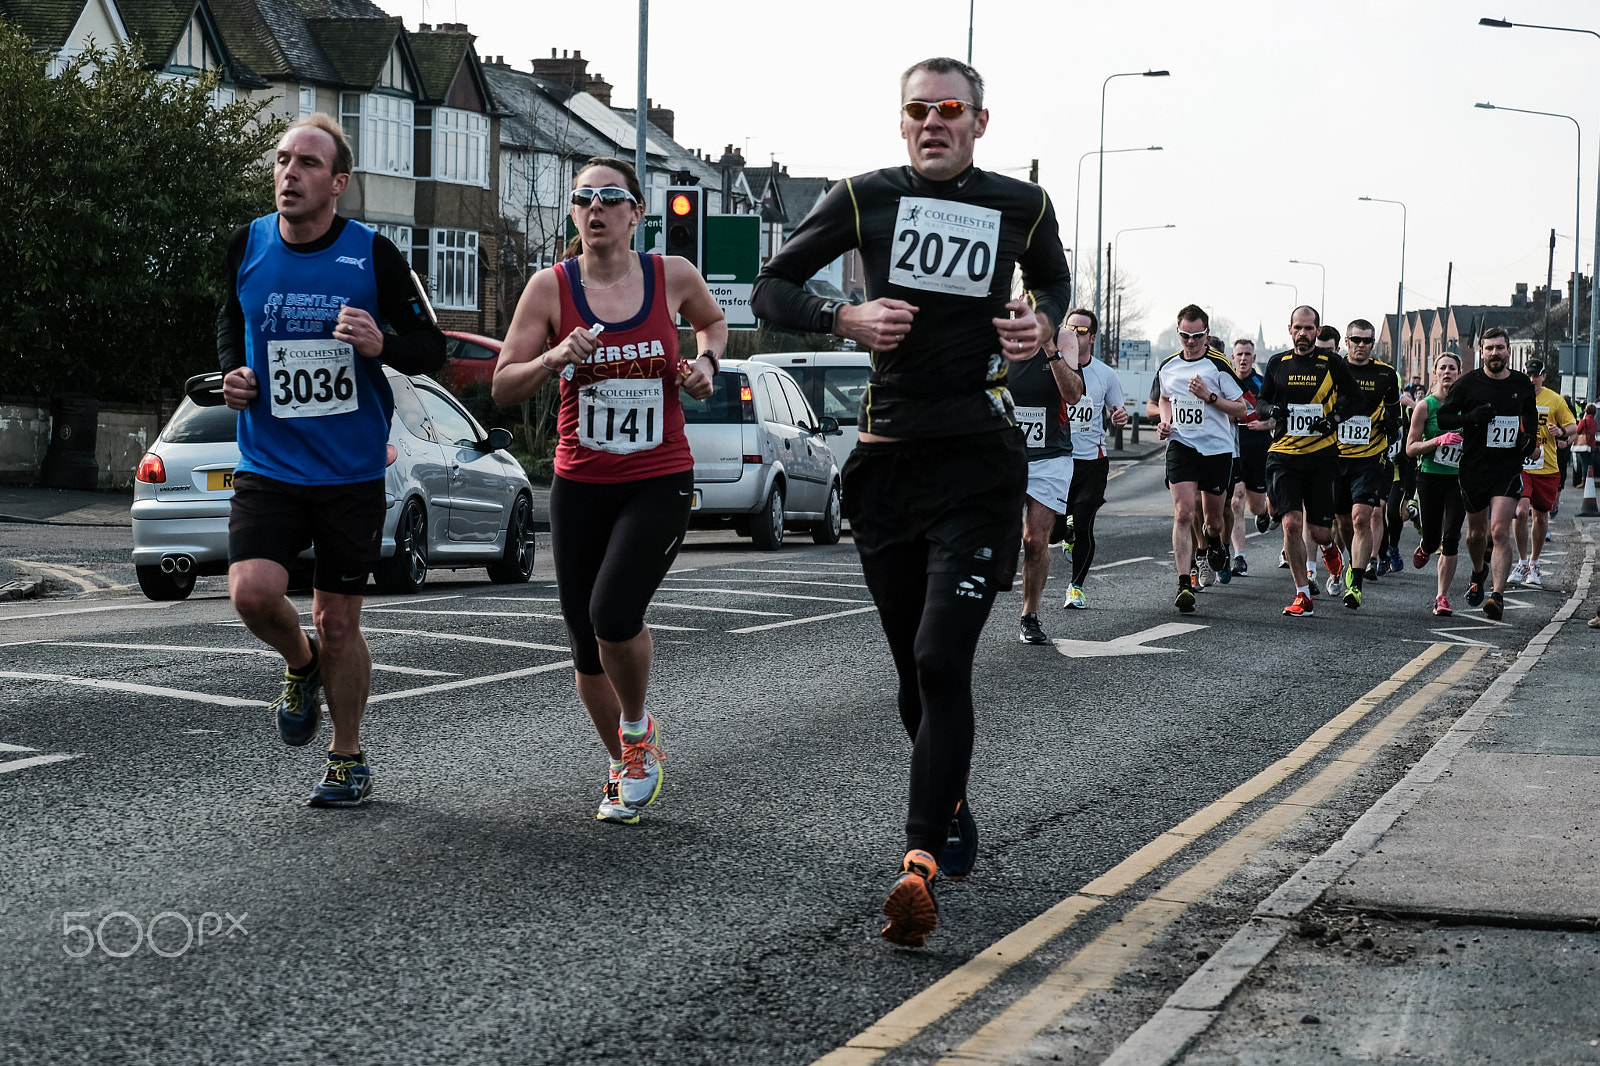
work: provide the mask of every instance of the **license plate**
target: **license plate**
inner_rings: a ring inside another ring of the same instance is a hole
[[[697,489],[693,491],[691,499],[691,510],[699,510],[702,504],[702,498],[700,490]]]
[[[233,470],[214,470],[207,472],[207,491],[233,490]]]

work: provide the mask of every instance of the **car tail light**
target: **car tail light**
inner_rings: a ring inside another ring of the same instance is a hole
[[[761,455],[757,454],[746,454],[742,456],[743,463],[747,464],[760,465],[762,461]]]
[[[757,420],[754,409],[753,392],[750,381],[747,375],[739,374],[739,394],[741,405],[741,420],[746,423],[753,423]]]
[[[386,447],[386,466],[392,466],[398,458],[398,452],[394,445],[388,444]]]
[[[160,456],[153,452],[147,452],[142,457],[136,470],[136,480],[146,483],[155,484],[164,484],[166,480],[166,474],[163,461]]]

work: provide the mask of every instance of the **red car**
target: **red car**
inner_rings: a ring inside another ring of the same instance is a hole
[[[447,341],[447,361],[439,376],[452,393],[460,395],[467,386],[479,382],[490,383],[502,345],[500,340],[473,333],[444,330]]]

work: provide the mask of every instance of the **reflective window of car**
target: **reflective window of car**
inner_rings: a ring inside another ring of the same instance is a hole
[[[821,414],[845,421],[857,421],[860,406],[870,380],[871,367],[827,367],[810,372],[821,378]],[[808,397],[815,396],[814,392],[807,392]]]
[[[498,358],[498,353],[489,348],[458,337],[447,337],[447,358],[469,360],[493,360]]]
[[[795,383],[784,375],[772,375],[780,385],[785,396],[789,402],[793,425],[808,430],[816,425],[816,421],[807,403]]]
[[[395,413],[410,434],[418,439],[431,442],[434,438],[425,411],[408,382],[398,378],[391,378],[390,383],[394,395]]]
[[[686,424],[732,424],[755,421],[753,411],[747,411],[741,400],[740,391],[747,378],[738,371],[724,370],[717,373],[714,380],[714,390],[711,396],[704,400],[697,400],[680,390],[680,399]]]
[[[761,385],[767,397],[768,418],[773,421],[788,425],[793,425],[793,417],[781,388],[777,383],[775,375],[768,373],[761,376]]]
[[[444,396],[430,389],[418,387],[416,393],[431,420],[439,443],[461,447],[474,447],[482,439],[476,427],[469,417]]]
[[[229,442],[236,440],[238,413],[226,406],[202,407],[186,401],[179,408],[160,435],[163,442],[188,444]]]

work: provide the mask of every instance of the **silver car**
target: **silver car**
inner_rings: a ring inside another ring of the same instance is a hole
[[[836,544],[841,532],[840,473],[827,439],[841,431],[832,417],[817,418],[794,379],[783,369],[747,359],[723,361],[711,397],[700,402],[681,392],[687,436],[695,460],[691,528],[733,528],[763,550],[779,549],[787,526],[808,528],[817,544]]]
[[[492,582],[527,582],[534,565],[535,541],[531,486],[520,464],[505,450],[512,438],[503,428],[485,431],[441,385],[426,376],[409,377],[385,367],[395,401],[385,478],[387,511],[374,579],[381,591],[409,593],[421,588],[429,570],[485,567]],[[142,589],[151,600],[182,600],[193,590],[196,576],[226,573],[228,562],[228,527],[233,471],[239,459],[236,413],[220,404],[220,374],[191,379],[187,397],[139,464],[131,513],[135,569]]]

